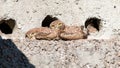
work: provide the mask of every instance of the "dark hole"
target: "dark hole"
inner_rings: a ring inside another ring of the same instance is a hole
[[[90,17],[92,18],[88,18],[85,22],[85,27],[86,29],[88,25],[90,25],[97,29],[99,32],[100,29],[101,19],[94,17]]]
[[[116,8],[116,6],[113,7]]]
[[[51,16],[53,15],[47,15],[42,22],[42,27],[49,27],[51,22],[56,21],[54,20],[58,20],[58,18],[54,17]]]
[[[15,20],[11,19],[7,19],[9,20],[1,20],[0,23],[0,29],[2,33],[8,34],[12,34],[14,28],[16,23]]]

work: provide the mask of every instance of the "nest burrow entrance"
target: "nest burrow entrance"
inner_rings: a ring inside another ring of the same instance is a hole
[[[96,17],[92,17],[88,18],[85,22],[85,28],[89,27],[87,26],[89,25],[95,28],[96,29],[98,30],[96,31],[100,31],[101,23],[101,19],[100,19]]]
[[[16,21],[13,19],[11,19],[5,20],[4,19],[0,21],[0,29],[2,33],[7,34],[12,34],[14,28],[16,24]]]
[[[42,27],[49,27],[52,22],[56,20],[58,20],[58,18],[56,17],[51,16],[53,15],[47,15],[42,22]]]

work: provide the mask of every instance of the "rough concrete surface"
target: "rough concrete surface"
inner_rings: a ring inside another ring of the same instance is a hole
[[[84,25],[85,22],[87,18],[92,17],[97,17],[101,19],[102,19],[102,26],[99,33],[98,33],[94,35],[89,37],[91,39],[108,39],[116,32],[112,32],[115,30],[113,29],[118,30],[120,25],[119,23],[120,21],[119,16],[120,18],[120,5],[119,7],[120,1],[118,0],[89,0],[91,1],[85,0],[29,0],[0,0],[0,9],[1,7],[0,14],[0,18],[3,19],[8,19],[10,18],[15,19],[17,24],[15,25],[17,26],[16,31],[13,32],[16,34],[18,30],[17,29],[21,30],[19,31],[22,38],[24,38],[24,35],[21,34],[23,34],[30,29],[36,27],[40,27],[43,20],[47,15],[52,15],[56,17],[57,17],[68,25]]]
[[[120,18],[119,20],[120,14],[120,1],[118,0],[0,0],[0,20],[6,19],[5,20],[12,18],[16,21],[16,25],[14,29],[12,34],[6,34],[0,33],[0,68],[120,68],[120,22]],[[74,40],[69,41],[61,40],[56,41],[52,40],[51,41],[45,40],[33,40],[25,39],[25,33],[30,29],[36,27],[41,27],[41,23],[43,20],[47,15],[52,15],[58,18],[62,21],[67,25],[84,25],[87,18],[92,17],[97,17],[101,19],[102,21],[102,26],[99,32],[92,34],[88,36],[88,39]]]
[[[0,64],[1,68],[119,68],[120,66],[120,44],[119,39],[115,40],[95,40],[97,39],[89,40],[83,40],[65,41],[61,40],[57,41],[52,41],[40,40],[42,41],[36,40],[19,40],[19,39],[14,41],[12,40],[6,40],[2,39],[1,42],[2,43],[0,47],[0,56],[1,54]]]

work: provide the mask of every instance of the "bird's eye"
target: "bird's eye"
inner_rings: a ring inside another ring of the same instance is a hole
[[[27,34],[26,37],[29,37],[29,34]]]
[[[62,23],[57,24],[60,25],[62,25]]]
[[[53,28],[54,26],[55,25],[50,26]]]
[[[34,35],[34,33],[31,33],[31,35]]]

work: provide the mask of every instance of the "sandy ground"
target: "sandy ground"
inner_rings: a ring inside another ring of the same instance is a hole
[[[3,68],[119,68],[120,66],[120,44],[119,39],[113,40],[95,40],[97,39],[89,40],[81,40],[65,41],[61,40],[57,41],[36,40],[27,40],[29,39],[23,40],[9,40],[1,39],[0,42],[0,53],[1,57],[0,62],[0,67]]]

